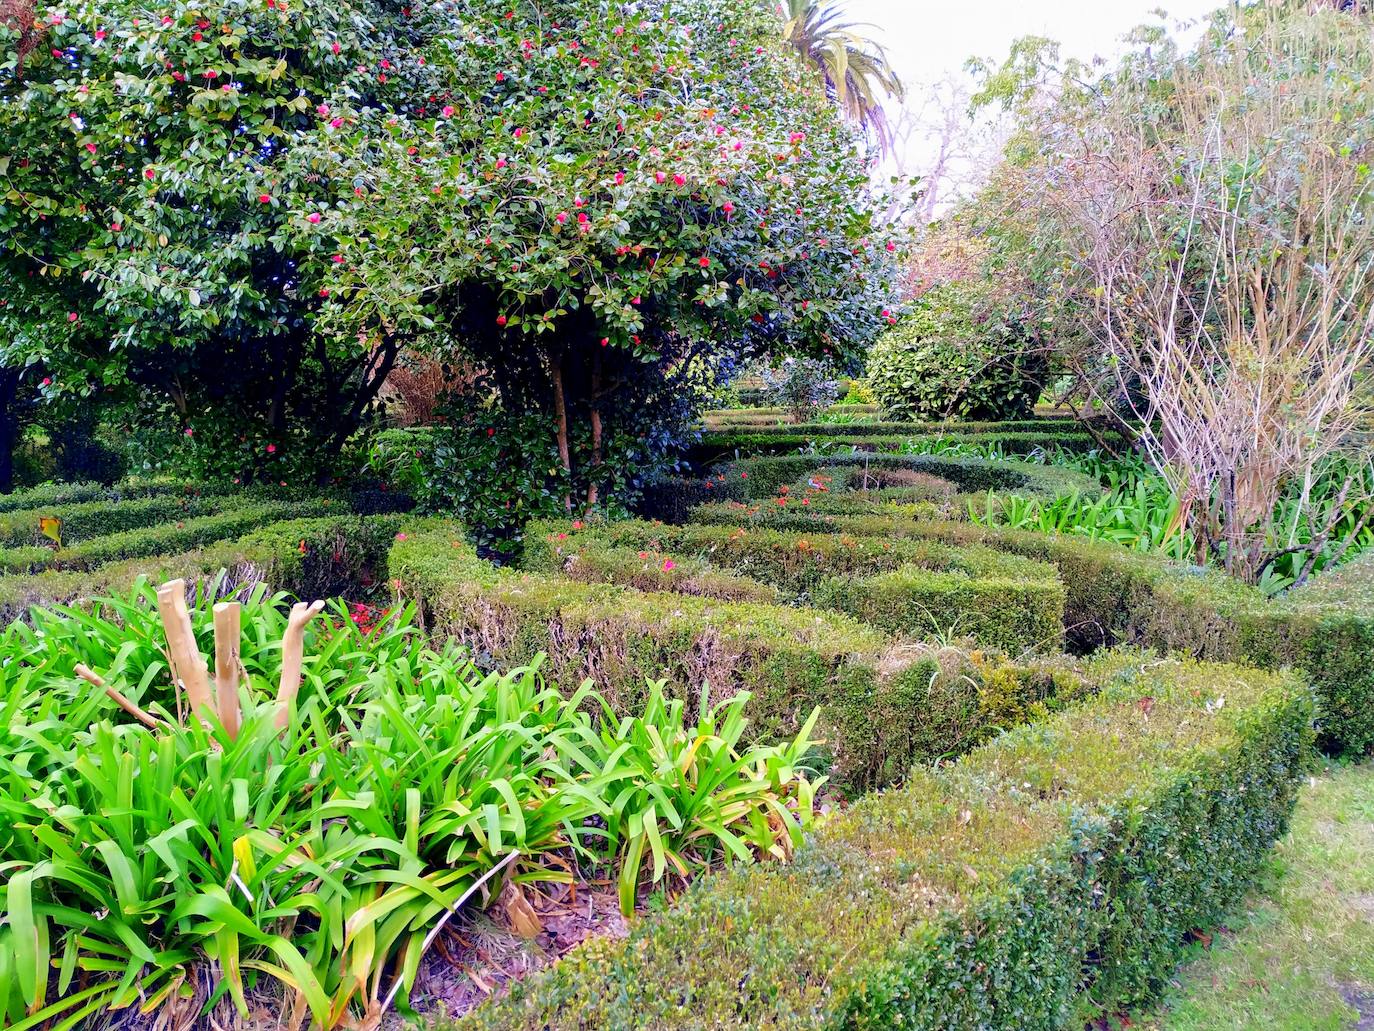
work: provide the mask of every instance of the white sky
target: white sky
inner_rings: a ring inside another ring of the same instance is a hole
[[[930,84],[952,76],[967,80],[963,67],[968,58],[979,57],[994,63],[1004,60],[1014,39],[1029,35],[1045,36],[1061,42],[1061,56],[1090,60],[1096,57],[1110,60],[1122,51],[1121,37],[1139,24],[1160,24],[1158,13],[1163,7],[1170,30],[1184,38],[1198,33],[1205,18],[1230,0],[932,0],[846,0],[845,11],[850,20],[866,24],[862,31],[882,44],[907,88],[906,108],[922,123],[932,117]],[[989,116],[981,121],[979,131],[964,131],[966,151],[951,158],[944,186],[934,188],[937,212],[948,208],[953,193],[967,193],[980,178],[978,170],[988,167],[996,145],[976,142],[997,137]],[[909,137],[883,165],[881,175],[893,170],[924,176],[939,145],[919,132]],[[891,122],[899,112],[888,110]]]
[[[1063,42],[1065,55],[1086,59],[1096,56],[1109,57],[1117,52],[1119,38],[1133,27],[1147,21],[1158,21],[1150,13],[1164,7],[1171,23],[1181,20],[1193,21],[1227,4],[1225,0],[952,0],[848,0],[847,9],[853,20],[871,23],[881,31],[873,33],[909,82],[929,81],[960,69],[969,56],[1004,59],[1013,40],[1024,35],[1044,35]]]

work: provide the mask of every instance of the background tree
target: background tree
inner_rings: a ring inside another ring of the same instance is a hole
[[[1082,67],[1055,72],[1044,59],[1053,51],[1028,47],[989,80],[989,92],[1015,99],[1024,127],[990,193],[983,223],[1008,262],[1033,272],[1047,321],[1081,326],[1064,355],[1093,405],[1116,413],[1180,499],[1180,517],[1199,542],[1200,558],[1217,557],[1236,575],[1252,581],[1284,553],[1301,552],[1296,581],[1305,580],[1321,555],[1334,562],[1345,546],[1331,536],[1356,507],[1355,533],[1368,517],[1369,452],[1357,431],[1370,412],[1365,380],[1374,350],[1374,138],[1371,134],[1374,73],[1367,18],[1286,1],[1225,13],[1191,52],[1180,55],[1159,30],[1137,34],[1138,46],[1107,76],[1089,77]]]
[[[880,147],[890,146],[889,120],[883,106],[884,96],[901,103],[905,89],[882,48],[862,31],[866,26],[847,20],[841,3],[836,0],[787,0],[783,34],[806,62],[819,72],[828,91],[852,120],[875,135]]]
[[[500,401],[495,409],[467,413],[494,436],[539,412],[556,455],[551,472],[561,508],[626,502],[655,458],[662,458],[706,396],[704,388],[748,351],[824,353],[854,369],[867,342],[892,316],[898,243],[877,222],[859,135],[841,119],[820,84],[802,81],[767,9],[717,0],[656,0],[605,16],[576,1],[525,7],[492,1],[466,3],[460,31],[441,34],[442,10],[418,16],[417,30],[443,42],[427,55],[443,87],[423,113],[346,111],[349,130],[292,155],[293,175],[332,184],[318,200],[327,247],[315,251],[308,274],[325,278],[329,295],[319,318],[342,326],[379,325],[396,334],[429,333],[452,339],[488,374]]]

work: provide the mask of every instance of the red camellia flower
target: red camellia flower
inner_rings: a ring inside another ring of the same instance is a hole
[[[698,263],[701,268],[707,268],[710,266],[711,262],[710,258],[706,256],[699,257]]]
[[[332,261],[337,264],[343,264],[344,259],[342,254],[336,254],[332,256]]]
[[[625,181],[625,176],[624,172],[616,172],[614,178],[615,185],[622,185]]]
[[[268,194],[261,194],[258,199],[260,203],[264,204],[268,204],[272,202],[272,197]]]
[[[275,445],[269,443],[266,447],[266,451],[269,455],[275,453],[276,449]]]
[[[679,186],[685,185],[687,179],[680,173],[676,173],[673,177],[674,183]]]
[[[507,317],[504,315],[499,315],[496,320],[497,325],[504,327],[507,323]]]
[[[146,179],[150,180],[154,179],[155,175],[155,169],[150,167],[144,169],[144,175]]]
[[[665,559],[662,567],[665,572],[673,570],[675,567],[675,563],[670,559]]]

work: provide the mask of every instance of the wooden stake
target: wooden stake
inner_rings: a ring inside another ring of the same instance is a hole
[[[240,727],[240,711],[238,693],[240,663],[239,658],[241,615],[240,604],[236,602],[220,602],[213,607],[215,648],[215,671],[216,693],[219,718],[226,732],[231,740],[236,738]]]
[[[145,711],[117,690],[106,685],[104,680],[83,664],[77,663],[73,671],[83,679],[101,689],[124,710],[140,722],[152,729],[159,729],[165,726],[163,722]]]
[[[181,578],[163,584],[157,591],[158,607],[168,642],[168,651],[174,678],[182,684],[186,692],[191,713],[195,715],[213,705],[206,662],[198,650],[185,600],[185,583]]]
[[[303,656],[303,635],[305,627],[324,606],[322,599],[308,605],[300,601],[292,606],[282,644],[282,664],[280,685],[277,698],[278,710],[275,722],[277,729],[284,729],[289,721],[290,706],[295,699],[300,687]]]

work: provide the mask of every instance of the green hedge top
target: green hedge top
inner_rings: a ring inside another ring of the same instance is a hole
[[[179,496],[186,497],[221,494],[228,492],[228,487],[192,484],[181,481],[161,480],[123,482],[114,486],[107,486],[97,483],[49,483],[0,495],[0,513],[62,505],[72,505],[97,501],[116,502],[137,498],[160,496]]]
[[[737,868],[697,883],[668,910],[636,922],[626,940],[594,939],[451,1026],[459,1028],[660,1029],[753,1026],[776,1028],[1048,1029],[1081,1024],[1092,1008],[1136,1001],[1157,988],[1178,958],[1187,930],[1213,922],[1239,897],[1288,817],[1311,744],[1310,700],[1296,677],[1218,666],[1114,656],[1094,663],[1087,674],[1102,687],[1099,697],[1040,723],[1008,732],[955,764],[914,774],[906,787],[866,798],[826,822],[789,863]]]
[[[228,589],[247,583],[263,583],[308,599],[331,597],[345,589],[386,580],[385,558],[404,517],[397,515],[362,517],[343,514],[270,523],[232,541],[221,541],[173,554],[148,555],[107,562],[88,569],[48,570],[39,573],[0,576],[0,623],[7,625],[36,605],[69,604],[88,598],[126,591],[140,576],[159,583],[172,578],[206,580],[225,570],[226,578],[221,587]]]
[[[955,522],[908,519],[892,514],[835,515],[801,509],[716,503],[696,507],[692,517],[707,523],[769,527],[786,531],[825,531],[890,540],[913,538],[963,545],[981,544],[1055,564],[1066,590],[1065,627],[1071,645],[1079,650],[1126,642],[1223,661],[1238,661],[1273,669],[1292,665],[1302,670],[1317,690],[1321,701],[1320,731],[1323,748],[1356,755],[1374,751],[1374,601],[1369,590],[1371,564],[1359,560],[1277,600],[1220,572],[1186,565],[1103,541]]]
[[[536,521],[528,525],[523,565],[533,571],[556,572],[587,546],[597,544],[660,554],[670,563],[686,558],[702,558],[717,566],[796,591],[807,591],[823,578],[835,575],[864,576],[912,565],[935,571],[955,571],[971,577],[1013,580],[1055,580],[1058,573],[1053,565],[980,545],[961,547],[930,540],[901,539],[889,542],[868,536],[759,529],[749,530],[716,525],[670,525],[639,520],[626,520],[577,528],[564,521]]]
[[[758,422],[758,415],[735,423],[727,416],[708,416],[707,428],[713,432],[744,432],[757,436],[782,435],[833,436],[926,437],[930,436],[962,438],[983,437],[996,438],[1010,434],[1026,434],[1080,436],[1087,434],[1075,422],[1061,418],[1037,418],[999,421],[953,421],[935,422],[893,421],[875,418],[852,422],[829,421],[809,422],[789,422],[784,415],[773,422]]]
[[[998,445],[1004,452],[1023,455],[1046,450],[1058,450],[1078,453],[1090,451],[1101,446],[1089,433],[1064,430],[988,433],[968,432],[904,433],[897,435],[873,431],[866,423],[839,427],[844,432],[824,433],[798,432],[789,427],[781,427],[774,431],[755,429],[734,429],[704,432],[699,443],[691,449],[691,457],[700,460],[736,454],[779,454],[812,447],[849,448],[864,451],[897,452],[910,441],[933,437],[950,444]]]

